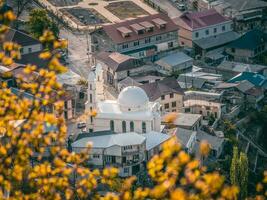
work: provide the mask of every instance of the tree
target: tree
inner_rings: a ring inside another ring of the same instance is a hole
[[[23,76],[17,78],[17,84],[21,91],[18,95],[13,93],[6,83],[1,83],[0,96],[0,199],[38,199],[42,200],[79,199],[127,200],[160,199],[182,200],[207,199],[236,200],[238,193],[238,187],[225,184],[224,177],[217,172],[207,172],[205,167],[201,166],[200,161],[193,158],[185,152],[175,138],[172,138],[162,145],[162,151],[151,159],[147,166],[148,174],[154,184],[153,188],[142,187],[131,189],[136,178],[132,177],[122,180],[120,185],[117,180],[118,169],[112,167],[101,170],[87,168],[85,164],[88,160],[90,148],[84,152],[74,153],[68,151],[66,143],[67,136],[65,122],[63,117],[64,109],[64,104],[59,98],[64,92],[61,85],[56,82],[56,74],[64,72],[66,68],[59,63],[58,56],[50,53],[67,46],[64,41],[57,41],[52,32],[46,30],[39,40],[46,46],[54,48],[48,51],[47,49],[38,56],[43,59],[49,59],[48,68],[38,69],[34,66],[29,65],[25,67]],[[16,44],[8,42],[2,42],[0,50],[0,63],[8,68],[13,63],[13,59],[19,59],[20,47]],[[2,16],[4,23],[0,25],[0,39],[9,31],[7,25],[15,18],[11,12]],[[102,198],[97,189],[100,183],[107,186],[108,193]],[[51,104],[56,112],[48,113],[45,108]],[[209,145],[205,144],[201,149],[200,153],[206,154]],[[11,78],[12,74],[3,71],[2,76]],[[25,90],[32,95],[22,95]],[[47,132],[46,127],[51,127]]]
[[[247,197],[248,179],[248,159],[246,154],[242,152],[239,155],[237,147],[234,147],[233,152],[232,163],[231,161],[230,176],[231,184],[238,186],[240,189],[240,195],[239,193],[240,199],[244,199]]]
[[[32,3],[32,0],[13,0],[14,7],[16,8],[16,18],[19,18],[20,16],[26,8],[26,7]]]
[[[45,30],[50,30],[53,34],[54,36],[58,37],[59,33],[59,29],[56,23],[49,18],[47,12],[43,9],[35,9],[30,12],[30,16],[28,24],[30,32],[35,38],[39,39],[40,35],[41,37],[43,33]]]
[[[238,149],[239,148],[235,147],[233,149],[233,154],[231,163],[230,174],[230,178],[231,184],[239,186],[238,181],[239,177],[238,170],[239,162],[238,153]]]
[[[242,152],[240,153],[239,164],[239,168],[240,178],[239,176],[240,181],[239,186],[240,184],[240,197],[241,199],[245,199],[247,197],[248,181],[248,159],[246,154]]]

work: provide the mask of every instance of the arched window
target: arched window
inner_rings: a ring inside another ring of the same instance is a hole
[[[122,121],[122,132],[125,133],[126,131],[126,122],[124,121]]]
[[[110,130],[113,131],[114,131],[114,121],[112,119],[110,122]]]
[[[134,132],[134,122],[132,120],[130,123],[130,132]]]
[[[142,133],[146,133],[146,122],[142,122]]]

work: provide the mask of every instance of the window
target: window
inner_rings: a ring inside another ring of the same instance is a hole
[[[127,167],[125,168],[124,169],[124,173],[129,173],[129,168]]]
[[[209,30],[207,30],[205,31],[206,35],[209,35]]]
[[[172,92],[170,95],[170,98],[173,98],[174,96],[174,94]]]
[[[213,32],[216,33],[217,33],[217,28],[214,28]]]
[[[222,31],[225,31],[225,26],[222,26]]]
[[[23,54],[24,49],[22,47],[20,50],[21,55],[22,54]]]
[[[138,155],[133,155],[133,160],[139,160],[139,155],[137,154]]]
[[[122,49],[124,49],[128,48],[128,44],[123,44],[122,47]]]
[[[165,98],[165,96],[163,94],[161,97],[161,100],[164,100]]]
[[[168,48],[172,48],[173,46],[173,42],[169,42],[168,44]]]
[[[122,132],[125,133],[126,131],[126,122],[124,121],[122,121]]]
[[[90,122],[93,123],[93,118],[94,117],[90,116]]]
[[[132,146],[130,145],[126,146],[125,147],[124,145],[123,150],[127,150],[132,149]]]
[[[199,33],[197,31],[195,34],[196,39],[197,38],[199,37]]]
[[[146,133],[146,122],[142,122],[142,133]]]
[[[145,43],[150,43],[151,39],[150,41],[150,38],[145,38]]]
[[[110,122],[110,130],[113,131],[114,131],[114,121],[112,119]]]
[[[131,71],[127,70],[127,76],[130,76],[130,72]]]
[[[32,48],[28,48],[29,53],[33,52],[32,51]]]
[[[160,36],[156,36],[156,41],[158,41],[162,39],[162,37]]]
[[[172,107],[176,107],[176,102],[172,102]]]
[[[130,123],[130,132],[134,132],[134,122],[132,120]]]
[[[138,46],[139,45],[139,41],[135,41],[134,44],[134,46]]]
[[[168,104],[164,104],[164,108],[167,109],[169,109],[169,104],[167,103]]]
[[[144,57],[145,55],[144,51],[140,51],[139,53],[139,57]]]
[[[92,90],[92,84],[90,84],[90,90]]]
[[[80,99],[84,99],[85,95],[84,92],[79,92],[79,97]]]
[[[95,158],[99,159],[100,157],[101,156],[97,154],[93,154],[93,158]]]
[[[92,103],[92,94],[90,94],[90,103]]]

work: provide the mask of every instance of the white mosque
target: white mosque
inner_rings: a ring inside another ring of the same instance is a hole
[[[96,117],[90,117],[88,120],[88,127],[90,132],[102,131],[107,130],[111,130],[117,133],[121,133],[134,132],[142,134],[143,133],[148,133],[153,131],[160,132],[160,125],[161,121],[160,114],[160,104],[156,102],[149,102],[149,99],[144,90],[138,87],[134,86],[127,87],[122,90],[118,96],[117,100],[109,100],[105,99],[103,90],[104,92],[103,72],[100,66],[97,66],[95,70],[93,70],[89,73],[88,80],[88,100],[86,104],[86,110],[96,110],[97,114]]]

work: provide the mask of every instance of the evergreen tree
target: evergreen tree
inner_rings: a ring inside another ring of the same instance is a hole
[[[231,184],[239,186],[238,181],[238,176],[239,178],[238,171],[239,162],[238,155],[238,149],[239,148],[235,147],[233,149],[233,155],[231,164],[230,173],[230,178]]]
[[[241,152],[240,154],[239,163],[239,172],[240,176],[239,179],[240,193],[240,197],[241,199],[245,199],[247,196],[248,180],[248,159],[246,154]]]

